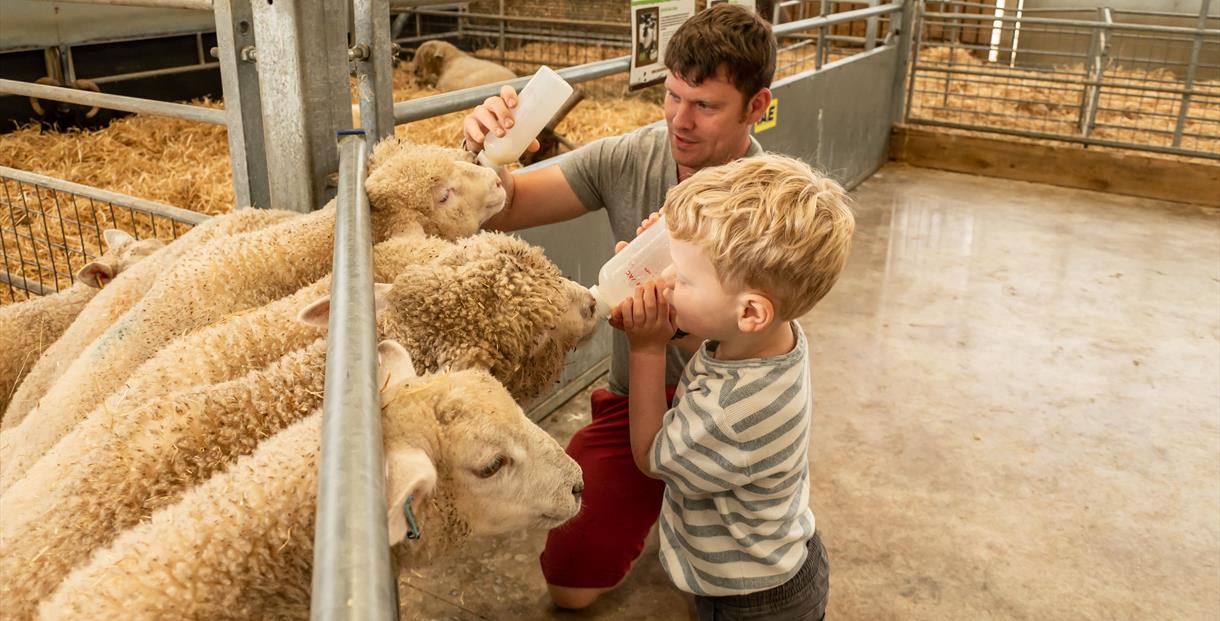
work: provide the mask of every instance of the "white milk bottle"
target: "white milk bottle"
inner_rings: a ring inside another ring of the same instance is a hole
[[[621,251],[604,264],[599,273],[598,284],[589,289],[597,301],[598,316],[607,317],[614,306],[633,294],[636,286],[661,277],[663,272],[671,265],[670,246],[670,235],[663,214],[658,220],[633,240]]]
[[[502,138],[490,133],[485,137],[483,149],[477,158],[482,165],[494,168],[515,162],[572,94],[573,88],[555,72],[546,66],[541,66],[519,94],[517,107],[513,110],[513,125]]]

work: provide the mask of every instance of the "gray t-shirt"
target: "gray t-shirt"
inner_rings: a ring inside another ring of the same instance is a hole
[[[644,218],[661,208],[668,190],[677,184],[677,168],[671,152],[665,126],[661,124],[641,128],[625,135],[601,139],[577,150],[558,164],[570,186],[588,211],[606,208],[615,241],[634,240],[636,229]],[[614,331],[609,386],[613,392],[626,396],[629,386],[628,357],[629,349],[627,339],[622,332]],[[690,356],[672,345],[668,347],[666,385],[677,386]],[[746,157],[758,155],[764,151],[752,135]]]

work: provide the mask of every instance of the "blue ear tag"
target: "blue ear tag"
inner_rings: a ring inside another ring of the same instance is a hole
[[[413,496],[409,495],[403,505],[403,512],[407,525],[407,529],[406,538],[410,540],[416,540],[420,538],[421,534],[412,510],[412,506]]]

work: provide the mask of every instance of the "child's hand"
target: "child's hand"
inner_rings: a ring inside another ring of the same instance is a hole
[[[673,312],[665,294],[663,285],[657,281],[650,281],[643,285],[637,286],[633,296],[625,300],[612,310],[610,321],[611,326],[625,331],[632,351],[655,350],[663,351],[676,330],[673,320]]]

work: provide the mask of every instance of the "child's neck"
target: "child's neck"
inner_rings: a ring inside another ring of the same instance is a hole
[[[790,322],[785,320],[776,322],[760,332],[740,333],[730,340],[720,340],[714,354],[715,359],[725,361],[745,360],[783,355],[791,351],[796,345],[797,341]]]

